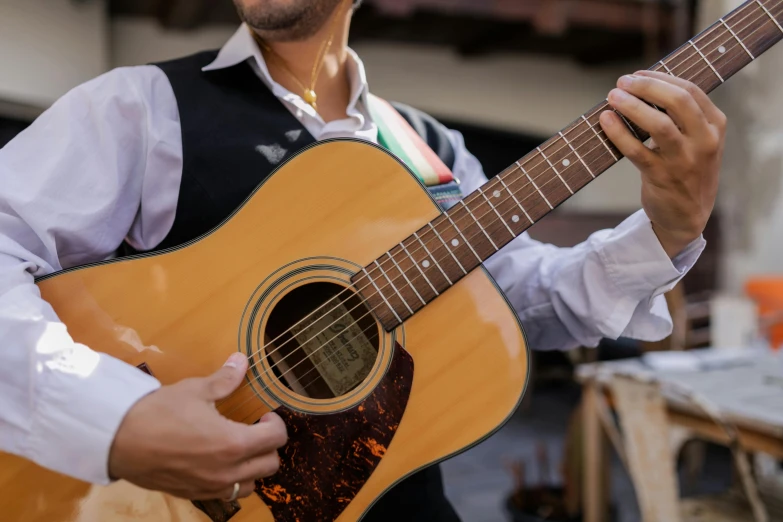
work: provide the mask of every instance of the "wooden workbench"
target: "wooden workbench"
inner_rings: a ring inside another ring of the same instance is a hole
[[[608,465],[608,448],[600,420],[599,409],[602,397],[607,396],[611,402],[607,385],[612,376],[622,374],[644,379],[654,379],[661,382],[670,424],[688,428],[699,438],[717,443],[726,443],[728,438],[724,431],[705,415],[703,411],[684,395],[673,390],[686,389],[696,393],[719,409],[723,416],[738,427],[740,445],[749,451],[766,453],[783,460],[783,354],[760,353],[744,356],[725,367],[710,363],[695,371],[656,370],[640,359],[587,364],[579,367],[577,377],[583,387],[584,470],[583,495],[584,522],[606,522],[608,502],[608,486],[605,471]]]

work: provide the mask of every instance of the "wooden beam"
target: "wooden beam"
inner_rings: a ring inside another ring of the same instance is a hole
[[[582,405],[584,475],[582,481],[584,518],[585,522],[602,522],[607,520],[609,500],[609,489],[608,478],[610,471],[610,464],[605,435],[602,429],[598,407],[599,396],[602,392],[595,383],[590,383],[583,386]]]
[[[492,2],[477,2],[473,0],[365,0],[366,4],[371,5],[387,15],[400,16],[408,16],[418,10],[426,10],[440,12],[446,15],[467,15],[506,21],[533,21],[540,17],[541,13],[555,10],[559,16],[566,19],[559,23],[615,30],[643,30],[646,26],[645,15],[649,14],[650,4],[646,2],[635,2],[611,0],[530,0],[522,2],[515,0],[496,0]],[[671,13],[671,9],[662,4],[655,3],[654,8],[658,10],[661,23],[668,23]]]
[[[691,429],[700,437],[710,441],[724,445],[728,443],[729,439],[724,430],[709,420],[669,408],[667,413],[670,423],[682,426]],[[783,459],[783,439],[744,428],[738,427],[740,446],[745,450],[766,453],[778,459]]]

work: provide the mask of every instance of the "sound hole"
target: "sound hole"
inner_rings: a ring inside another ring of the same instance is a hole
[[[275,374],[285,386],[297,393],[311,398],[324,399],[338,397],[351,391],[365,379],[375,363],[379,346],[379,330],[374,317],[355,293],[341,286],[331,283],[319,282],[298,287],[282,298],[270,314],[265,331],[266,355]]]

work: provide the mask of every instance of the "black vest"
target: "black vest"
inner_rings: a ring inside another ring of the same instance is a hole
[[[224,69],[206,72],[200,70],[215,59],[217,52],[211,51],[163,63],[156,64],[168,77],[177,101],[182,134],[183,170],[174,223],[166,238],[154,250],[160,250],[180,245],[201,236],[221,223],[278,167],[303,148],[315,142],[313,137],[290,111],[274,95],[258,77],[247,62]],[[454,152],[444,127],[425,113],[401,104],[394,104],[398,111],[423,138],[449,168],[453,168]]]
[[[168,76],[178,105],[182,136],[183,170],[174,223],[168,235],[153,251],[161,250],[183,244],[201,236],[221,223],[248,198],[255,188],[283,163],[315,140],[298,120],[270,91],[246,62],[224,69],[206,72],[200,70],[215,59],[217,52],[210,51],[156,65]],[[386,494],[370,511],[362,522],[459,522],[458,517],[444,495],[439,466],[432,466],[403,481]],[[454,152],[444,127],[431,117],[406,105],[394,104],[396,108],[450,169],[454,163]],[[126,243],[125,253],[134,253]]]

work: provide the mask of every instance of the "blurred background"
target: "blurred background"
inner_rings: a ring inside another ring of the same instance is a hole
[[[633,454],[634,443],[620,404],[597,402],[590,411],[582,403],[594,369],[607,360],[632,360],[666,371],[679,364],[697,375],[707,363],[695,356],[652,363],[651,353],[703,354],[717,352],[734,362],[760,350],[773,354],[783,339],[778,321],[783,309],[783,113],[783,44],[746,69],[712,96],[730,120],[719,204],[705,234],[709,246],[690,274],[667,296],[675,321],[674,335],[661,343],[605,342],[597,349],[580,349],[570,353],[534,353],[534,381],[519,411],[497,435],[444,465],[447,492],[465,521],[580,520],[585,511],[601,513],[596,520],[639,521],[651,500]],[[423,109],[464,134],[469,149],[480,159],[488,176],[494,175],[606,97],[619,75],[651,65],[740,3],[734,0],[366,0],[354,19],[351,44],[366,64],[371,89],[378,95]],[[114,67],[144,64],[222,46],[237,28],[238,18],[230,0],[0,0],[0,148],[69,89]],[[531,230],[531,236],[563,246],[573,245],[599,229],[614,226],[640,207],[640,178],[626,159]],[[719,434],[711,437],[692,430],[671,446],[677,497],[688,498],[736,490],[749,495]],[[760,485],[772,520],[777,492],[783,423],[773,413],[764,417],[769,445],[750,451],[755,481]],[[743,394],[737,410],[759,403],[783,412],[783,388]],[[745,382],[721,380],[735,400]],[[612,420],[626,427],[612,441]],[[602,448],[600,455],[589,455],[589,448]],[[691,445],[688,439],[710,440]]]

